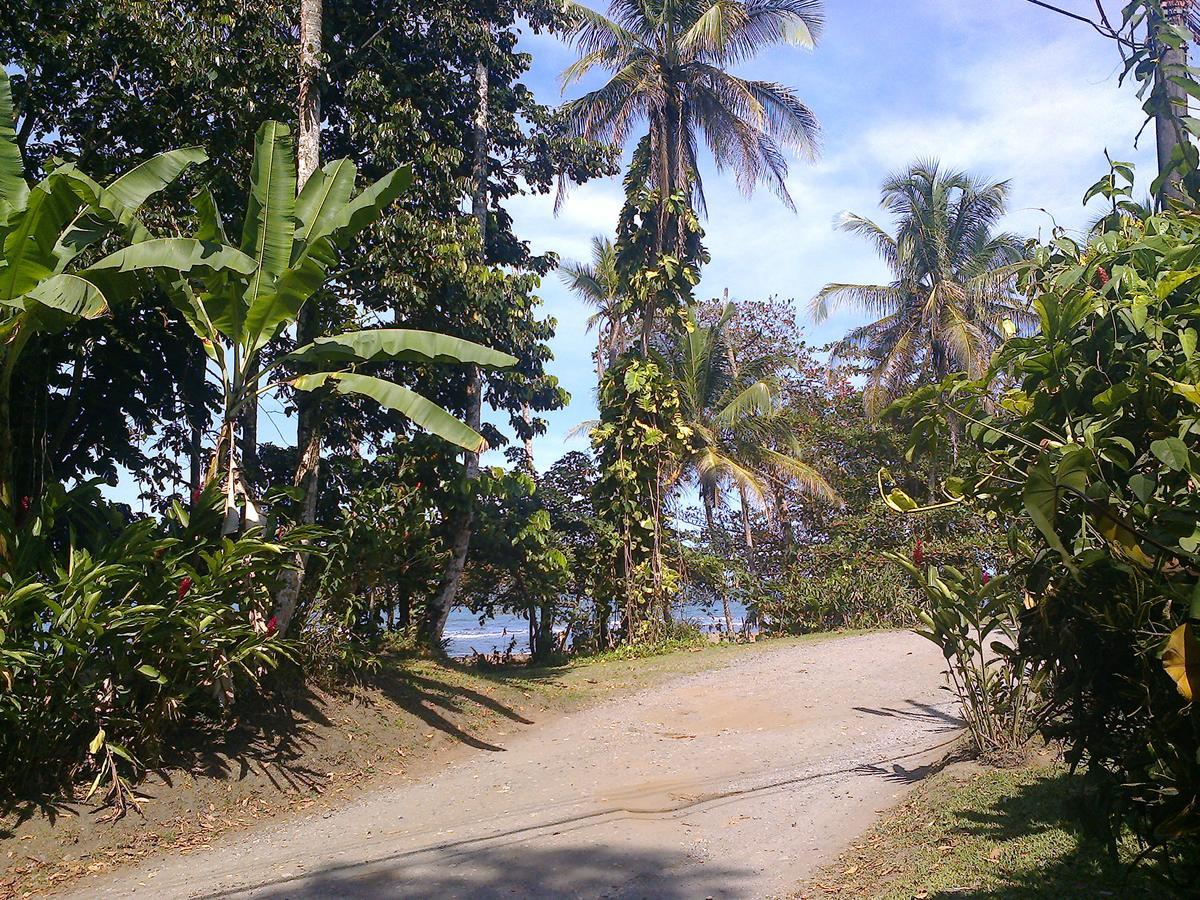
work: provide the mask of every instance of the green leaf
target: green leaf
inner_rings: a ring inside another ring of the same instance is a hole
[[[260,298],[271,290],[275,281],[291,264],[295,225],[296,177],[294,149],[288,126],[269,120],[261,126],[257,134],[251,178],[251,188],[243,230],[241,249],[258,263],[246,290],[244,308],[248,312]],[[236,308],[231,323],[230,340],[243,341],[242,307],[234,304]]]
[[[1174,471],[1184,471],[1188,468],[1189,456],[1187,448],[1183,441],[1176,436],[1157,440],[1151,443],[1151,452],[1165,465]]]
[[[410,184],[412,179],[411,167],[407,165],[396,168],[382,177],[345,205],[334,224],[331,235],[336,241],[341,242],[355,235],[374,222]],[[315,231],[309,236],[312,240],[322,235]]]
[[[128,225],[146,200],[172,183],[191,165],[203,163],[209,157],[200,147],[190,147],[161,153],[141,163],[117,178],[104,188],[100,203],[108,209],[113,198],[118,203],[110,209],[123,225]]]
[[[106,737],[105,729],[101,727],[88,746],[88,750],[89,754],[94,755],[104,746]]]
[[[137,671],[160,684],[167,684],[167,679],[156,669],[148,664],[144,664],[138,667]]]
[[[1200,268],[1192,268],[1182,271],[1172,272],[1162,277],[1158,282],[1156,292],[1159,299],[1165,299],[1181,286],[1190,282],[1200,276]]]
[[[291,382],[299,390],[312,391],[331,381],[338,393],[368,396],[388,408],[401,413],[423,428],[471,452],[482,452],[488,446],[481,435],[436,404],[405,387],[382,379],[355,373],[322,372],[298,377]]]
[[[43,281],[25,295],[30,299],[78,318],[91,319],[96,318],[108,311],[108,302],[99,288],[83,278],[72,274],[58,274]]]
[[[1147,503],[1153,496],[1156,489],[1156,480],[1152,477],[1143,473],[1137,473],[1130,477],[1129,482],[1130,488],[1141,503]]]
[[[29,194],[29,188],[25,180],[21,155],[16,139],[15,124],[10,81],[7,71],[0,71],[0,225],[7,224],[13,212],[24,208]]]
[[[505,368],[516,364],[518,360],[512,356],[463,339],[428,331],[404,329],[376,329],[351,332],[319,339],[289,355],[287,361],[298,363],[355,363],[393,361],[427,363],[471,363],[487,368]]]
[[[1059,489],[1050,470],[1049,462],[1043,459],[1030,469],[1022,495],[1023,505],[1035,526],[1045,539],[1051,548],[1057,551],[1069,568],[1074,569],[1074,564],[1055,528]]]
[[[248,276],[257,269],[255,260],[235,248],[217,243],[202,241],[192,238],[161,238],[142,242],[112,253],[84,271],[114,270],[124,272],[161,268],[183,273],[198,269],[217,271],[228,269]]]
[[[331,234],[350,199],[356,174],[356,168],[349,160],[341,159],[329,163],[308,179],[295,203],[297,242],[310,242]]]
[[[54,251],[62,231],[75,216],[82,204],[68,177],[57,170],[41,182],[30,192],[23,210],[10,221],[10,229],[5,237],[2,258],[5,264],[0,270],[0,302],[16,298],[31,290],[38,282],[54,273],[55,260]]]

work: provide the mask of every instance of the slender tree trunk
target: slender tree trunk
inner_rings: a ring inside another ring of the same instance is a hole
[[[1157,72],[1155,90],[1161,92],[1171,104],[1171,112],[1161,111],[1157,113],[1155,123],[1158,167],[1160,175],[1167,170],[1176,147],[1187,139],[1180,120],[1189,114],[1187,93],[1182,87],[1165,77],[1163,70],[1186,66],[1188,62],[1188,50],[1186,45],[1180,49],[1165,48],[1162,63]],[[1163,10],[1169,23],[1187,29],[1189,8],[1194,0],[1163,0]],[[1165,207],[1168,201],[1183,199],[1180,174],[1173,171],[1160,188],[1159,204]]]
[[[472,177],[471,212],[477,221],[480,244],[480,265],[487,262],[488,214],[488,125],[489,75],[486,62],[479,58],[475,68],[477,104],[473,133],[474,151]],[[452,542],[451,555],[440,591],[428,608],[423,640],[431,649],[439,647],[449,613],[456,601],[469,550],[475,514],[470,501],[457,520]],[[478,431],[480,427],[483,388],[482,375],[478,367],[472,365],[467,388],[467,424]],[[479,476],[479,453],[466,452],[464,459],[467,478],[473,482]]]
[[[300,0],[300,70],[297,154],[297,186],[300,191],[320,165],[320,133],[321,111],[319,84],[322,37],[323,0]],[[301,522],[306,525],[315,522],[319,485],[319,467],[321,448],[321,411],[319,402],[311,392],[297,392],[297,446],[299,454],[294,484],[302,489]],[[286,573],[283,586],[276,598],[276,618],[279,634],[286,635],[295,611],[303,581],[308,554],[300,553],[295,560],[295,568]],[[318,337],[321,324],[320,304],[313,298],[301,308],[297,323],[297,342],[302,345]]]
[[[717,541],[713,499],[709,492],[702,489],[702,494],[707,530],[708,528],[710,546],[716,547]],[[732,639],[733,631],[733,623],[727,586],[721,595],[727,635]]]
[[[747,550],[752,550],[754,545],[750,518],[749,501],[747,493],[744,486],[739,484],[740,512],[743,528],[744,543]]]
[[[253,393],[248,400],[243,410],[240,425],[240,451],[242,472],[248,484],[253,486],[258,478],[258,423],[259,403],[257,395]]]
[[[527,437],[523,440],[525,456],[530,472],[535,472],[533,447],[532,426],[532,416],[530,403],[526,399],[522,406],[522,418],[526,426],[530,430]]]

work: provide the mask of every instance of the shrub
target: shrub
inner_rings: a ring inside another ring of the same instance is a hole
[[[905,405],[923,411],[928,425],[944,429],[946,408],[970,425],[970,434],[982,452],[977,470],[947,485],[949,492],[1010,527],[1010,544],[1019,557],[1015,573],[1025,583],[1031,608],[1021,616],[1020,652],[1045,672],[1049,703],[1045,732],[1065,742],[1070,763],[1084,766],[1100,789],[1114,833],[1131,826],[1152,853],[1196,871],[1195,835],[1200,829],[1200,723],[1193,702],[1200,680],[1200,647],[1194,627],[1200,615],[1200,457],[1195,450],[1200,427],[1200,216],[1174,213],[1137,220],[1115,216],[1116,226],[1081,246],[1063,235],[1039,250],[1025,281],[1039,322],[1037,334],[1010,338],[993,361],[988,381],[974,383],[958,378],[917,394]],[[992,380],[1006,388],[997,397],[987,389]],[[913,501],[897,496],[901,508]]]
[[[887,556],[906,570],[921,589],[923,602],[917,615],[921,623],[914,632],[936,644],[943,651],[948,667],[948,675],[975,750],[990,761],[1015,762],[1021,758],[1023,750],[1035,730],[1036,677],[1028,661],[1016,654],[1021,601],[1004,575],[990,577],[978,569],[962,571],[950,565],[940,569],[890,552]]]
[[[301,536],[270,543],[255,529],[237,538],[220,537],[224,499],[213,489],[200,496],[190,512],[175,503],[165,523],[147,519],[107,532],[90,527],[86,543],[79,539],[72,519],[102,520],[102,502],[92,484],[68,492],[56,487],[20,522],[1,522],[10,562],[0,576],[0,784],[6,792],[57,787],[86,771],[95,776],[91,793],[106,784],[109,799],[122,810],[130,796],[127,777],[160,759],[166,733],[175,723],[213,721],[227,713],[238,691],[254,689],[263,673],[291,654],[292,648],[276,637],[271,619],[271,586],[292,556],[288,544]]]

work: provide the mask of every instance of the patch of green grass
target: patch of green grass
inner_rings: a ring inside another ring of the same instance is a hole
[[[1163,895],[1145,868],[1130,868],[1136,850],[1124,845],[1115,859],[1100,834],[1090,832],[1083,780],[1057,766],[1040,765],[1017,769],[952,768],[930,778],[837,862],[815,879],[799,896],[809,898],[836,896],[878,900],[1020,898],[1146,897]]]

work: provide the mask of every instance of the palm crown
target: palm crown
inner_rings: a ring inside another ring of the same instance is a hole
[[[813,300],[812,310],[819,321],[843,303],[880,317],[849,332],[834,348],[835,357],[861,353],[872,365],[864,398],[869,412],[877,413],[920,380],[939,380],[955,370],[978,376],[984,373],[991,352],[1003,339],[1004,320],[1023,326],[1029,317],[1010,287],[1023,255],[1023,242],[1012,234],[993,232],[996,224],[1006,211],[1008,182],[990,183],[960,172],[943,170],[936,161],[916,163],[906,172],[890,177],[883,185],[882,206],[896,218],[895,236],[871,220],[855,214],[845,214],[839,227],[870,240],[894,274],[890,284],[827,284]]]
[[[719,170],[733,169],[741,188],[748,193],[760,182],[768,182],[789,207],[794,208],[785,183],[787,168],[785,146],[813,155],[819,128],[813,112],[789,88],[773,82],[744,79],[725,71],[768,45],[783,43],[811,47],[819,35],[823,21],[821,0],[612,0],[608,17],[571,1],[576,20],[576,41],[581,57],[563,73],[564,89],[598,66],[613,73],[605,85],[565,105],[568,120],[579,135],[620,147],[639,123],[648,122],[653,186],[667,196],[689,187],[700,210],[705,203],[697,163],[697,134],[702,135]]]
[[[568,262],[561,265],[560,276],[569,290],[597,311],[587,320],[587,330],[597,329],[596,365],[598,380],[602,380],[605,372],[617,354],[625,349],[624,312],[621,306],[622,293],[617,265],[616,248],[610,239],[596,235],[592,240],[592,259],[590,263]]]
[[[802,492],[834,502],[836,494],[823,476],[801,459],[792,421],[780,405],[781,372],[789,366],[789,361],[774,354],[752,355],[736,361],[725,330],[736,308],[729,303],[714,324],[704,325],[698,321],[695,308],[689,309],[687,330],[675,337],[666,354],[681,403],[681,416],[693,434],[689,450],[681,461],[675,477],[693,479],[699,487],[710,524],[712,512],[726,486],[737,487],[744,500],[761,503],[774,485],[795,484]]]

